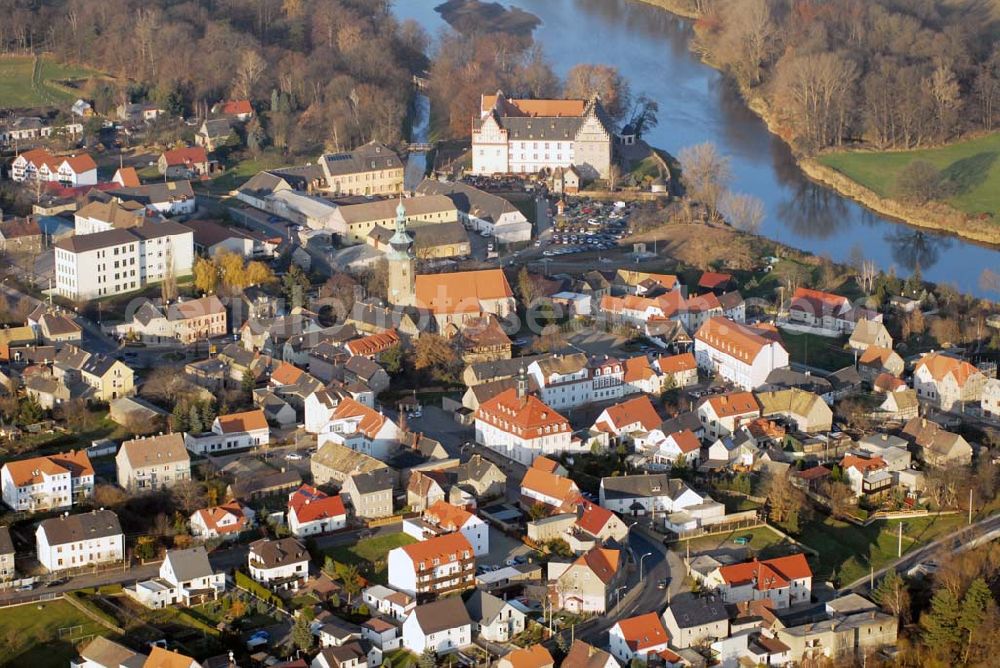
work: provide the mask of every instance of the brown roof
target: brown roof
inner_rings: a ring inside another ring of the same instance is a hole
[[[64,453],[20,460],[9,461],[5,465],[15,485],[19,487],[41,483],[44,475],[56,475],[70,472],[71,477],[94,476],[94,469],[85,450],[72,450]]]
[[[250,552],[249,557],[251,562],[255,561],[260,562],[254,566],[268,569],[309,560],[310,556],[304,545],[296,539],[291,537],[273,540],[263,539],[251,543],[249,547]]]
[[[155,436],[133,439],[124,442],[118,454],[123,454],[133,469],[154,465],[161,465],[171,463],[190,461],[190,457],[184,443],[183,435],[177,432]]]
[[[262,408],[248,411],[221,416],[217,417],[223,434],[227,434],[252,431],[269,428]]]
[[[42,232],[40,227],[36,219],[32,217],[17,218],[3,222],[0,226],[0,233],[4,239],[11,239],[35,236],[40,236]]]
[[[607,652],[597,648],[581,640],[575,640],[571,646],[569,652],[564,660],[563,665],[569,668],[605,668],[612,659],[611,655]]]
[[[750,364],[763,347],[775,341],[761,331],[735,322],[725,317],[718,316],[710,319],[703,324],[695,334],[695,338],[719,350]]]
[[[426,308],[437,314],[458,313],[476,313],[481,311],[481,301],[494,300],[513,297],[513,293],[502,270],[498,269],[482,270],[450,273],[418,275],[415,280],[415,288],[416,302],[419,307]]]
[[[208,162],[207,154],[204,147],[196,146],[168,150],[163,152],[162,157],[165,158],[167,166],[177,166],[202,164]]]

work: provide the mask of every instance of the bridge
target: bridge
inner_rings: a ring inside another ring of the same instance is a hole
[[[435,146],[431,143],[412,143],[407,146],[407,151],[411,153],[427,152],[431,150]]]

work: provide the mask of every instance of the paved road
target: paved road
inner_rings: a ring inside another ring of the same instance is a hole
[[[111,570],[95,574],[83,574],[72,577],[67,584],[51,587],[40,586],[31,591],[23,592],[11,590],[0,592],[0,604],[6,605],[35,600],[41,594],[61,594],[87,587],[93,587],[111,584],[128,584],[158,576],[160,562],[122,569]],[[363,533],[371,531],[372,535],[388,535],[401,531],[401,524],[383,526],[375,530],[357,529],[315,538],[317,546],[321,549],[357,543]],[[216,570],[229,570],[246,563],[249,545],[241,544],[223,549],[217,549],[209,555],[210,561]]]
[[[955,531],[923,547],[905,554],[900,558],[869,575],[858,579],[841,589],[840,593],[853,592],[863,593],[868,590],[872,579],[877,582],[890,568],[900,571],[908,569],[925,559],[931,557],[941,548],[950,549],[957,553],[976,546],[981,543],[978,539],[987,534],[1000,534],[1000,512],[979,520],[971,525]]]

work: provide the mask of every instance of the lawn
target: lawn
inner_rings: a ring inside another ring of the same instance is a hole
[[[840,338],[836,339],[808,333],[797,334],[784,329],[781,334],[791,361],[831,371],[835,371],[854,363],[854,356],[843,349],[844,339]]]
[[[249,157],[238,162],[216,178],[212,180],[208,186],[213,192],[227,192],[236,189],[252,177],[261,171],[278,168],[288,164],[288,159],[278,151],[271,150],[263,153],[256,159]]]
[[[357,565],[362,576],[373,581],[383,584],[387,584],[387,554],[392,549],[417,542],[414,538],[402,533],[394,533],[364,539],[353,545],[337,546],[325,550],[326,555],[342,563]]]
[[[415,668],[417,665],[418,657],[408,650],[404,648],[399,648],[385,655],[391,662],[392,668]]]
[[[684,555],[690,546],[691,554],[724,549],[729,550],[744,549],[748,552],[765,558],[787,554],[792,551],[790,542],[782,536],[768,527],[764,526],[751,529],[741,529],[726,533],[692,539],[688,541],[679,541],[671,545],[671,549]],[[737,545],[734,540],[739,537],[750,537],[749,543],[744,546]]]
[[[55,600],[47,602],[23,605],[4,609],[0,615],[0,664],[32,666],[38,668],[49,666],[66,666],[76,653],[76,644],[87,636],[111,634],[108,630],[88,618],[65,601]]]
[[[798,537],[803,543],[819,552],[820,556],[816,575],[823,580],[833,580],[840,586],[844,586],[869,573],[871,567],[877,570],[896,559],[899,521],[881,521],[862,527],[821,516],[803,526],[801,533]],[[965,517],[959,513],[954,515],[932,516],[903,520],[903,534],[902,549],[905,554],[959,528],[965,524]]]
[[[897,152],[848,152],[832,153],[821,157],[819,161],[883,196],[892,196],[896,175],[911,161],[918,159],[932,163],[956,186],[957,192],[946,201],[960,210],[972,214],[985,213],[1000,215],[1000,132],[982,137],[937,148]]]
[[[48,58],[43,58],[36,74],[34,58],[29,56],[9,56],[0,58],[0,100],[4,108],[26,108],[50,105],[55,107],[71,103],[80,96],[77,91],[59,82],[68,80],[89,78],[97,72],[85,67],[60,64]]]

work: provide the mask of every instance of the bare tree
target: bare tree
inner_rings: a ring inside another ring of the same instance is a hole
[[[821,148],[841,141],[847,124],[847,114],[851,106],[851,94],[858,76],[857,64],[840,53],[824,52],[817,54],[788,55],[779,62],[778,89],[786,101],[791,123],[797,127],[799,135],[809,148]]]
[[[248,99],[252,97],[253,90],[268,65],[258,52],[252,49],[245,49],[236,70],[233,82],[233,96],[237,99]]]
[[[714,143],[706,142],[681,149],[678,156],[682,169],[683,180],[691,197],[707,206],[713,214],[717,213],[720,200],[731,177],[729,158],[720,154]]]
[[[776,47],[775,31],[776,25],[772,18],[769,0],[743,0],[723,5],[724,32],[720,40],[720,57],[745,85],[758,85],[761,80],[761,66]]]
[[[758,198],[751,195],[728,191],[722,196],[719,206],[721,215],[735,228],[754,234],[758,233],[764,217],[764,203]]]
[[[879,273],[874,260],[867,259],[862,262],[858,275],[859,282],[862,288],[867,294],[871,294],[874,289],[874,284]]]
[[[603,65],[578,64],[567,73],[564,95],[569,98],[587,99],[598,94],[607,113],[615,120],[621,120],[629,109],[631,96],[628,82],[615,67]]]

